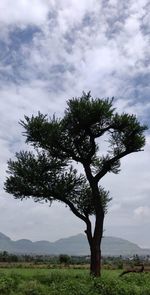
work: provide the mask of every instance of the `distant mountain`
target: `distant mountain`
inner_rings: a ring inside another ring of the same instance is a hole
[[[26,254],[38,254],[57,255],[61,254],[76,255],[89,255],[90,251],[86,237],[84,234],[79,234],[75,236],[70,237],[58,240],[55,242],[41,241],[33,242],[27,239],[23,239],[15,241],[12,240],[8,237],[2,233],[0,233],[0,251],[8,251],[9,253]],[[102,241],[102,255],[107,256],[117,256],[121,255],[126,256],[130,256],[135,254],[142,255],[150,255],[150,249],[143,249],[139,247],[139,246],[124,239],[119,238],[115,237],[104,237]]]

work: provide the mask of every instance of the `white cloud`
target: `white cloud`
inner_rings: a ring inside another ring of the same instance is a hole
[[[13,26],[11,25],[17,26],[36,25],[38,26],[44,23],[46,20],[49,10],[51,7],[53,3],[53,1],[43,0],[17,0],[13,1],[9,0],[1,0],[0,3],[0,26],[2,25],[6,25]]]
[[[55,26],[52,26],[51,21],[48,26],[44,27],[42,34],[35,35],[33,46],[29,48],[26,57],[30,69],[33,69],[34,74],[40,72],[45,76],[45,74],[51,78],[54,83],[57,79],[61,79],[64,86],[68,91],[69,85],[74,91],[88,89],[94,90],[96,94],[101,90],[102,96],[109,95],[121,95],[126,96],[131,94],[134,90],[133,86],[130,82],[134,77],[135,74],[146,71],[146,66],[143,65],[143,61],[147,58],[148,37],[143,34],[140,27],[140,19],[135,13],[134,17],[129,15],[127,16],[124,25],[122,22],[122,29],[119,33],[117,29],[112,39],[107,34],[107,30],[110,29],[109,18],[107,18],[110,13],[109,11],[100,18],[99,17],[100,6],[97,12],[94,10],[93,22],[88,26],[83,26],[82,21],[84,16],[86,15],[87,9],[83,9],[78,3],[67,6],[65,1],[63,8],[58,10]],[[52,75],[51,71],[51,67],[59,64],[64,67],[65,71],[60,76]],[[66,39],[66,33],[72,41]],[[60,21],[65,23],[65,30],[64,25],[60,25]],[[78,8],[82,13],[78,14]],[[77,84],[73,82],[78,80]],[[67,11],[67,18],[65,12],[65,11]],[[114,18],[114,24],[116,22]]]

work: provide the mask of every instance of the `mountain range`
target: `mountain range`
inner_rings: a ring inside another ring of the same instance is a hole
[[[27,239],[22,239],[15,241],[12,240],[7,236],[0,232],[0,251],[8,251],[9,253],[24,254],[31,254],[36,255],[34,254],[45,255],[57,255],[61,254],[76,255],[80,256],[85,255],[89,255],[90,251],[86,237],[84,234],[80,234],[66,238],[60,239],[54,242],[45,241],[41,241],[33,242]],[[102,256],[117,256],[121,255],[126,256],[130,256],[135,254],[142,255],[150,255],[150,249],[142,249],[137,245],[124,239],[115,237],[107,237],[103,237],[102,242]]]

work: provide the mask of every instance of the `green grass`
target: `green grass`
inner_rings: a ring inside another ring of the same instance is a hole
[[[112,271],[114,270],[103,271],[102,277],[96,279],[90,277],[88,271],[84,270],[66,269],[55,270],[43,269],[20,269],[0,269],[0,294],[3,295],[150,295],[150,273],[128,274],[122,277],[119,277],[120,271]]]

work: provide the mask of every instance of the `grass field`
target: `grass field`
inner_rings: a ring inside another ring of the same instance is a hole
[[[28,269],[2,268],[0,271],[0,294],[5,295],[99,295],[150,295],[150,273],[139,273],[128,274],[122,277],[118,277],[121,271],[115,270],[104,270],[101,279],[91,278],[87,270],[67,269]]]

